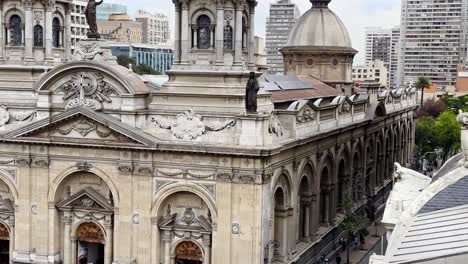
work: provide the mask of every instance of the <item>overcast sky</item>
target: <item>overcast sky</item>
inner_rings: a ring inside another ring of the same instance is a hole
[[[354,62],[362,63],[363,58],[364,36],[364,29],[367,27],[383,27],[390,28],[400,24],[400,4],[401,0],[332,0],[330,7],[342,20],[350,33],[354,48],[360,51]],[[169,14],[172,18],[174,10],[172,0],[105,0],[105,2],[109,2],[127,4],[129,8],[129,13],[132,14],[139,9],[144,9],[150,11],[163,12]],[[265,36],[265,23],[269,10],[269,4],[278,0],[258,0],[259,3],[256,12],[256,35]],[[291,0],[298,4],[302,14],[312,6],[309,0]]]

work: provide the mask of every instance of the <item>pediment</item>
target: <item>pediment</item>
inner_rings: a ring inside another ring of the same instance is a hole
[[[58,209],[63,210],[73,210],[77,209],[80,210],[84,210],[104,212],[113,213],[113,207],[111,203],[105,198],[96,191],[90,187],[89,187],[80,191],[61,202],[56,205]]]
[[[50,118],[43,119],[23,127],[10,132],[5,135],[5,139],[16,141],[31,141],[43,143],[58,143],[84,145],[117,147],[122,146],[133,146],[150,147],[155,145],[155,139],[136,128],[127,125],[112,117],[100,112],[96,112],[83,108],[77,107],[55,115]]]
[[[207,219],[203,215],[195,216],[195,214],[191,208],[186,208],[183,214],[173,213],[175,214],[169,214],[162,218],[159,223],[159,227],[162,229],[173,230],[196,230],[204,232],[209,232],[212,230],[211,225]]]

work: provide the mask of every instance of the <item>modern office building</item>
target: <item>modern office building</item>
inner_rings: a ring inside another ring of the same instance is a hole
[[[75,51],[75,46],[78,41],[82,39],[86,39],[87,37],[86,35],[89,27],[86,21],[85,12],[86,7],[88,2],[87,0],[73,0],[71,7],[71,35],[72,51]]]
[[[391,87],[397,87],[396,79],[396,75],[398,62],[398,55],[399,31],[399,27],[389,29],[377,27],[375,28],[367,28],[365,32],[365,37],[366,41],[365,46],[365,61],[366,65],[372,64],[373,62],[377,60],[381,61],[386,69],[387,74],[386,79]]]
[[[104,2],[97,7],[97,11],[96,15],[98,21],[104,21],[108,20],[108,17],[113,14],[126,14],[127,12],[127,6],[125,5],[112,3],[108,3]]]
[[[148,44],[138,44],[132,43],[131,46],[126,43],[111,43],[112,55],[116,56],[123,55],[133,58],[136,62],[137,65],[142,64],[148,65],[157,71],[163,74],[170,69],[174,59],[173,49],[171,45],[163,44],[154,45]]]
[[[142,26],[142,42],[146,44],[154,44],[165,43],[170,40],[170,28],[169,24],[170,24],[168,16],[162,13],[154,13],[143,10],[138,10],[135,16],[136,21],[141,22]]]
[[[270,65],[269,73],[274,74],[283,74],[284,71],[283,56],[278,50],[285,46],[288,40],[289,34],[301,14],[297,5],[290,0],[279,0],[275,3],[270,4],[270,10],[269,17],[267,17],[266,28],[266,40],[267,60],[269,67]]]
[[[466,57],[466,40],[467,0],[426,0],[422,1],[402,0],[400,55],[398,66],[398,81],[400,85],[414,81],[421,76],[427,77],[440,89],[444,89],[448,86],[454,86],[456,81],[457,64],[465,61]]]
[[[103,39],[121,42],[142,43],[142,26],[141,22],[135,21],[130,18],[127,14],[112,14],[107,21],[97,21],[98,29]]]

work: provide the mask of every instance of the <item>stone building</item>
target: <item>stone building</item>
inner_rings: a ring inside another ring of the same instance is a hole
[[[390,177],[394,161],[406,163],[412,152],[414,133],[413,113],[416,107],[415,90],[378,91],[376,87],[368,87],[367,91],[347,96],[333,86],[334,96],[304,98],[308,91],[300,88],[267,92],[260,86],[257,111],[245,112],[245,89],[251,70],[255,70],[254,27],[256,1],[181,0],[175,1],[175,61],[167,82],[160,87],[144,81],[132,71],[118,65],[106,41],[81,40],[73,59],[37,76],[39,80],[29,81],[18,95],[13,84],[0,86],[0,238],[1,258],[17,263],[77,263],[81,261],[109,264],[152,263],[254,264],[261,263],[306,263],[323,254],[334,250],[336,241],[345,234],[338,227],[343,217],[342,200],[352,197],[354,210],[368,209],[370,215],[379,212],[392,185]],[[351,74],[349,63],[351,48],[323,54],[320,64],[325,81],[341,88]],[[0,79],[17,74],[18,66],[0,69]],[[313,0],[314,7],[326,12],[328,0]],[[297,56],[293,61],[300,67],[306,68]],[[327,63],[334,74],[326,74]],[[315,9],[304,16],[317,15]],[[310,48],[311,43],[297,42]]]
[[[366,81],[378,82],[381,86],[385,86],[389,85],[387,77],[388,76],[388,72],[383,61],[376,60],[371,62],[370,62],[365,65],[357,65],[353,66],[352,73],[352,77],[353,81],[363,82]]]
[[[118,42],[135,43],[142,43],[143,36],[142,33],[142,23],[131,19],[130,16],[125,13],[120,13],[116,14],[108,15],[108,20],[97,21],[98,28],[100,33],[105,40],[110,40]]]
[[[169,24],[169,17],[162,13],[154,13],[144,10],[138,10],[135,16],[135,21],[141,22],[142,26],[142,43],[147,44],[160,44],[169,42],[171,35]]]

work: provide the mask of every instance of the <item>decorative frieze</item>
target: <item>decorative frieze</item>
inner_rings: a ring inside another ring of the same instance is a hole
[[[79,170],[84,171],[88,171],[94,166],[90,163],[86,162],[77,162],[75,165]]]
[[[120,174],[124,175],[128,175],[132,174],[134,170],[134,166],[130,164],[121,164],[118,166],[118,170]]]
[[[269,123],[269,132],[270,134],[274,134],[278,137],[282,137],[284,135],[283,131],[283,127],[277,115],[272,114],[270,117]]]
[[[41,158],[39,159],[34,160],[34,164],[39,167],[44,168],[50,167],[49,166],[49,161],[50,160]]]
[[[138,166],[137,170],[138,174],[143,175],[152,175],[153,173],[153,167],[149,166]]]
[[[18,166],[27,167],[31,165],[31,158],[29,157],[18,157],[17,159],[16,157],[15,164]]]
[[[151,123],[158,127],[162,129],[166,129],[171,131],[172,135],[179,139],[186,140],[192,140],[196,139],[206,133],[210,131],[214,132],[218,132],[226,129],[232,127],[234,127],[236,123],[236,119],[229,119],[224,122],[210,122],[204,121],[202,116],[198,114],[195,114],[192,110],[188,110],[183,113],[178,115],[174,118],[171,118],[159,116],[155,116],[151,118]]]

